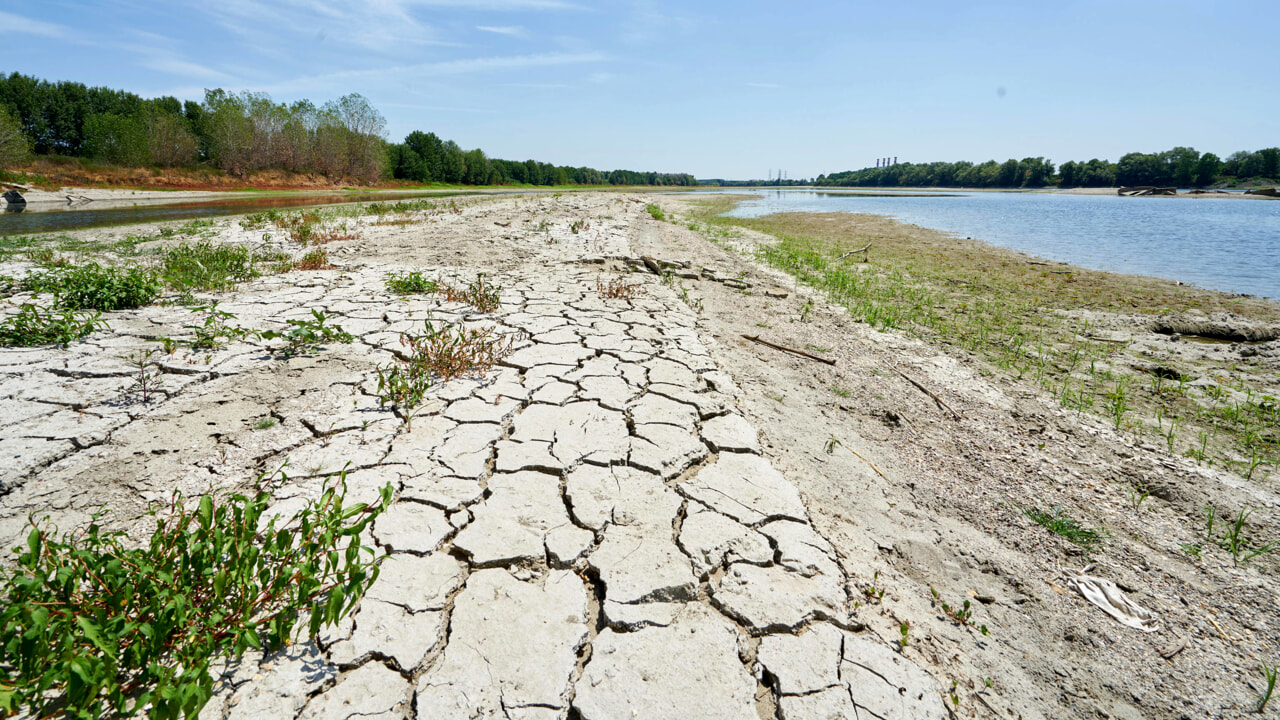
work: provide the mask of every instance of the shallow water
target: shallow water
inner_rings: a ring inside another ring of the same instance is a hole
[[[28,205],[23,212],[0,212],[0,235],[25,235],[93,228],[244,214],[276,209],[347,203],[379,201],[390,203],[418,198],[445,198],[478,194],[464,191],[460,192],[405,193],[348,193],[283,195],[175,202],[165,201],[137,201],[121,208],[120,201],[91,202],[80,205],[40,203]]]
[[[799,189],[748,191],[764,197],[744,201],[729,215],[749,218],[780,212],[843,212],[887,215],[898,220],[1093,269],[1169,278],[1205,288],[1280,299],[1280,201],[1232,199],[1130,198],[1111,196],[992,192],[912,193],[855,195]]]

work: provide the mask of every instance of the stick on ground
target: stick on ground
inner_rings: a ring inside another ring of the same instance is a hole
[[[896,368],[893,368],[896,372],[909,382],[934,400],[940,407],[945,409],[951,413],[956,420],[960,420],[961,416],[934,393],[912,378]]]
[[[835,366],[837,362],[835,360],[819,357],[806,352],[772,343],[754,336],[743,334],[742,337],[757,343],[782,351],[795,354],[815,361],[824,363],[828,365]]]

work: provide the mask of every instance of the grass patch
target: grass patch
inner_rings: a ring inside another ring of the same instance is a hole
[[[1087,528],[1071,517],[1065,509],[1060,507],[1056,507],[1048,511],[1037,508],[1022,508],[1022,512],[1029,518],[1047,529],[1051,532],[1088,551],[1092,550],[1102,543],[1106,536],[1105,531]]]
[[[600,297],[606,299],[631,299],[635,297],[639,294],[640,284],[628,284],[623,277],[617,277],[605,282],[598,276],[596,280],[597,292]]]
[[[481,312],[491,312],[497,310],[500,306],[500,296],[501,288],[486,281],[483,273],[477,275],[476,279],[463,288],[457,287],[441,282],[438,292],[444,295],[447,301],[466,303]]]
[[[258,276],[254,253],[247,247],[235,245],[222,245],[204,241],[193,244],[184,244],[165,250],[161,260],[160,275],[169,286],[179,291],[210,291],[225,290]]]
[[[666,217],[664,212],[660,206],[651,203],[647,205],[645,209],[652,218],[658,221],[665,221]]]

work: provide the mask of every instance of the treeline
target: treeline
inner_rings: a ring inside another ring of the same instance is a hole
[[[1052,162],[1041,157],[976,164],[968,162],[915,164],[907,163],[820,176],[814,184],[832,186],[907,187],[1039,188],[1054,185],[1062,188],[1131,186],[1140,185],[1199,187],[1248,181],[1274,181],[1280,177],[1280,148],[1235,152],[1224,161],[1212,153],[1200,153],[1193,148],[1180,147],[1160,153],[1129,153],[1116,162],[1094,159],[1084,162],[1069,161],[1056,168]]]
[[[14,73],[0,77],[0,171],[12,166],[28,153],[85,158],[122,166],[188,167],[205,164],[239,177],[262,170],[279,170],[371,184],[386,179],[478,185],[516,183],[538,185],[695,185],[691,175],[624,171],[603,172],[589,168],[557,166],[531,160],[522,162],[491,159],[480,149],[465,151],[454,142],[441,140],[433,133],[413,132],[402,143],[390,144],[384,139],[385,119],[363,96],[354,93],[319,107],[307,99],[290,104],[276,103],[263,93],[206,90],[203,102],[181,101],[173,97],[146,99],[129,92],[65,81],[52,82]]]

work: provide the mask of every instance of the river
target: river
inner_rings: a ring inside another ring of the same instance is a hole
[[[1116,196],[1002,192],[895,193],[891,196],[796,189],[742,191],[761,197],[745,201],[728,214],[741,218],[784,212],[842,212],[886,215],[902,221],[1093,269],[1168,278],[1209,289],[1280,299],[1280,201],[1213,198],[1128,198]]]

